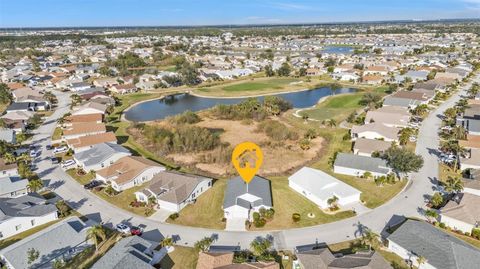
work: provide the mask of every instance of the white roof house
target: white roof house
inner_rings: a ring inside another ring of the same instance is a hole
[[[329,206],[327,201],[334,196],[338,198],[338,205],[343,206],[360,201],[360,191],[341,181],[319,170],[307,167],[304,167],[289,177],[289,186],[316,204],[323,208],[328,208]]]

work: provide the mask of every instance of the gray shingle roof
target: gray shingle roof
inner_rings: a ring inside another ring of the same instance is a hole
[[[93,269],[133,269],[131,268],[140,269],[148,269],[155,268],[149,264],[152,258],[143,252],[151,247],[151,244],[147,241],[137,236],[133,236],[131,237],[125,238],[120,241],[90,268]]]
[[[57,210],[56,206],[52,204],[45,204],[46,200],[38,194],[34,193],[29,193],[29,194],[15,198],[0,198],[0,221],[8,219],[14,217],[39,216],[43,216],[50,213],[58,211]]]
[[[224,200],[223,208],[227,208],[234,205],[238,205],[247,208],[263,205],[270,207],[273,206],[272,202],[272,198],[270,185],[270,181],[262,177],[256,176],[252,179],[248,185],[248,187],[244,180],[238,176],[229,180],[228,179]],[[247,193],[255,196],[260,198],[261,200],[256,201],[254,204],[242,199],[237,198],[242,195]]]
[[[0,251],[0,256],[4,257],[14,268],[28,268],[27,261],[27,253],[28,249],[33,248],[39,252],[39,257],[30,268],[51,268],[51,261],[56,258],[68,253],[77,246],[85,242],[87,227],[78,217],[70,217],[30,236],[18,242],[7,247]],[[76,250],[81,251],[82,247]]]
[[[338,153],[334,165],[337,166],[357,169],[360,170],[373,172],[386,174],[390,172],[386,161],[382,159],[345,153]]]
[[[480,262],[480,250],[457,238],[444,232],[429,224],[421,221],[408,220],[387,239],[394,242],[403,248],[413,253],[418,256],[422,256],[426,258],[429,264],[439,269],[475,269],[479,268]]]
[[[101,163],[117,153],[122,153],[126,156],[131,154],[129,150],[120,145],[113,143],[105,142],[107,143],[102,143],[94,145],[91,149],[75,154],[75,159],[85,164],[85,166],[89,166]]]
[[[398,106],[405,107],[416,106],[420,104],[421,103],[417,100],[404,98],[401,98],[389,96],[385,98],[383,102],[383,105],[388,106]]]
[[[12,176],[14,177],[1,177],[0,180],[0,194],[5,194],[17,191],[26,189],[28,184],[28,180],[26,179],[21,179],[21,178],[17,176]]]

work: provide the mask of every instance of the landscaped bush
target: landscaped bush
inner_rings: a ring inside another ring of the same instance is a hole
[[[108,187],[106,187],[104,191],[106,191],[104,192],[110,196],[113,196],[119,194],[119,192],[114,189],[113,188],[110,184]]]
[[[299,136],[296,132],[290,130],[283,124],[277,121],[272,120],[268,120],[259,124],[257,128],[257,131],[262,132],[264,132],[266,135],[274,140],[278,141],[293,140],[298,140]]]
[[[137,207],[135,208],[141,207],[145,207],[146,203],[144,202],[139,201],[135,200],[131,202],[130,205],[132,207]]]
[[[443,222],[439,223],[439,227],[445,229],[446,227],[445,223],[441,223]]]
[[[259,218],[258,220],[254,220],[254,226],[258,228],[264,227],[266,223],[266,220],[263,218]]]
[[[207,150],[211,150],[220,145],[220,139],[218,134],[212,132],[206,128],[196,126],[184,125],[171,129],[156,126],[144,125],[137,125],[146,139],[151,142],[157,151],[164,154],[175,153],[180,153],[195,152]]]
[[[200,117],[195,113],[189,110],[168,119],[170,123],[177,124],[192,124],[197,123],[201,121]]]
[[[480,229],[476,228],[474,229],[472,229],[472,231],[471,236],[475,238],[480,240]]]
[[[169,218],[172,220],[176,220],[179,216],[179,214],[178,213],[174,213],[170,215],[169,214]]]
[[[293,213],[292,216],[292,220],[295,222],[299,222],[301,219],[301,215],[298,213]]]

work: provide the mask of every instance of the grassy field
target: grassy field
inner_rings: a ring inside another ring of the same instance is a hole
[[[192,269],[196,268],[199,253],[193,248],[180,246],[174,246],[175,250],[171,253],[169,253],[164,257],[160,263],[162,269]]]
[[[88,183],[93,179],[95,178],[95,175],[92,173],[86,173],[83,175],[78,174],[79,169],[73,168],[66,171],[69,175],[82,185],[84,185]]]
[[[353,112],[362,107],[358,104],[362,97],[364,93],[362,91],[357,93],[340,95],[331,97],[320,103],[314,108],[305,110],[301,112],[302,115],[305,114],[311,119],[321,121],[329,119],[333,119],[339,122],[344,120]]]
[[[326,76],[321,76],[319,77],[304,77],[300,78],[282,77],[248,77],[230,82],[220,82],[213,83],[207,86],[202,86],[194,90],[194,93],[205,96],[228,97],[256,95],[298,90],[305,89],[311,89],[335,83],[337,82]],[[343,86],[351,87],[355,87],[355,85],[347,84]]]

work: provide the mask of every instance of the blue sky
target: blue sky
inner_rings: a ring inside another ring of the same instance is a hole
[[[333,0],[184,0],[0,0],[0,27],[52,27],[73,26],[151,26],[174,25],[205,25],[228,24],[263,24],[328,22],[416,19],[421,20],[447,18],[480,18],[480,0]]]

